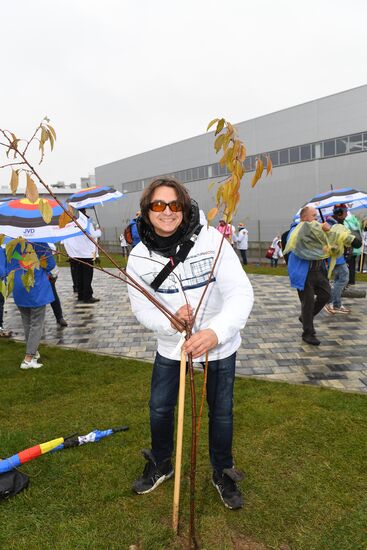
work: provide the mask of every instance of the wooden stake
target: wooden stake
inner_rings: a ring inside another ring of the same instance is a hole
[[[185,390],[186,372],[186,355],[184,351],[181,351],[180,374],[179,392],[178,401],[178,412],[177,429],[176,452],[175,472],[173,506],[173,520],[172,522],[173,530],[177,535],[178,527],[179,503],[180,493],[181,468],[182,458],[182,447],[183,435],[184,413]]]

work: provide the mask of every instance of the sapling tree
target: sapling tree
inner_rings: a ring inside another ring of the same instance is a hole
[[[52,209],[49,198],[41,198],[35,181],[62,207],[63,211],[58,221],[59,227],[63,227],[72,222],[94,243],[102,255],[106,256],[117,270],[117,273],[99,266],[95,268],[130,285],[140,292],[164,314],[179,332],[185,332],[185,339],[190,338],[193,326],[220,257],[224,236],[215,257],[209,277],[194,315],[190,321],[185,323],[160,302],[158,298],[149,292],[122,267],[114,259],[80,224],[73,208],[60,202],[52,190],[42,178],[32,160],[36,154],[38,163],[42,164],[47,146],[53,151],[57,134],[46,116],[37,127],[30,139],[19,139],[13,132],[0,128],[0,146],[8,159],[0,168],[10,169],[10,191],[15,195],[19,186],[20,178],[25,178],[25,197],[33,204],[37,206],[45,223],[50,223],[52,218]],[[240,186],[245,173],[246,148],[243,142],[239,139],[235,128],[227,120],[217,118],[209,123],[207,130],[216,125],[214,146],[217,153],[221,152],[220,165],[227,168],[228,176],[219,183],[216,193],[216,205],[207,214],[208,224],[220,213],[224,220],[230,224],[237,210],[240,199]],[[195,491],[197,443],[202,417],[205,394],[208,355],[207,355],[200,412],[197,418],[194,373],[192,355],[188,354],[188,359],[191,400],[192,431],[191,452],[190,495],[190,525],[189,546],[198,547],[195,531]],[[28,290],[34,285],[34,270],[45,266],[46,258],[37,256],[31,243],[21,236],[7,242],[5,249],[8,262],[17,254],[21,257],[19,267],[22,271],[22,282]],[[14,269],[0,283],[0,291],[6,299],[14,288]],[[264,160],[257,158],[256,169],[251,182],[252,188],[262,176],[264,168]],[[272,170],[271,160],[267,156],[267,176]],[[0,235],[0,244],[4,243],[5,235]]]

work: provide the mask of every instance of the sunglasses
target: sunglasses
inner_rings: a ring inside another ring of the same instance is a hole
[[[165,202],[160,200],[156,200],[158,201],[154,201],[149,204],[149,209],[154,212],[164,212],[167,206],[168,206],[171,211],[174,212],[180,212],[183,210],[183,206],[177,201],[172,201],[168,203]]]

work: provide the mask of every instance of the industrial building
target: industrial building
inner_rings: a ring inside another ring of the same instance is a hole
[[[274,236],[288,228],[293,216],[300,207],[316,194],[334,188],[347,186],[366,191],[367,143],[367,85],[359,87],[305,103],[246,121],[234,124],[247,149],[246,170],[241,189],[241,202],[234,223],[243,222],[248,226],[250,243],[271,241]],[[209,183],[222,181],[226,175],[226,169],[219,166],[219,159],[214,150],[214,133],[210,132],[97,167],[95,171],[96,185],[110,185],[126,194],[126,198],[97,209],[105,240],[114,241],[124,226],[139,208],[139,198],[144,187],[156,176],[173,175],[185,184],[202,209],[206,212],[215,205],[216,184],[209,190]],[[274,168],[272,175],[261,179],[253,190],[250,184],[257,156],[270,154]],[[213,118],[222,114],[213,113]]]

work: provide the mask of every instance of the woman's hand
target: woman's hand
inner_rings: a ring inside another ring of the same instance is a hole
[[[186,342],[183,347],[184,350],[187,354],[192,353],[193,359],[195,359],[205,354],[209,350],[214,348],[218,343],[218,338],[215,332],[211,329],[204,329],[192,335]]]
[[[191,306],[186,304],[185,305],[181,307],[176,311],[175,315],[184,323],[188,322],[190,324],[192,320],[193,316],[193,310]],[[171,324],[172,328],[176,328],[172,323]],[[184,330],[182,329],[181,333]]]

